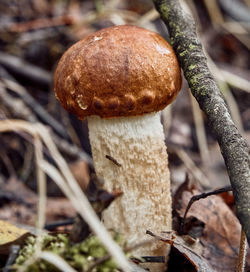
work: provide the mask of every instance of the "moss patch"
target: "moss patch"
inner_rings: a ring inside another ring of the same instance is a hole
[[[78,271],[87,271],[97,260],[102,258],[108,254],[106,250],[100,242],[96,236],[91,236],[81,243],[75,245],[71,245],[70,241],[67,235],[63,234],[59,234],[55,236],[49,235],[45,235],[42,239],[42,250],[50,251],[60,256],[73,268]],[[25,261],[31,258],[35,251],[36,239],[33,237],[29,237],[26,242],[25,246],[22,248],[18,257],[16,260],[15,267],[23,265]],[[27,268],[26,272],[34,272],[38,271],[40,272],[44,271],[49,272],[55,272],[60,271],[56,267],[49,263],[43,260],[38,260]],[[92,271],[95,272],[113,272],[118,271],[118,267],[112,259],[110,259],[96,266]],[[123,244],[121,236],[118,234],[114,234],[113,237],[116,242],[122,246]]]

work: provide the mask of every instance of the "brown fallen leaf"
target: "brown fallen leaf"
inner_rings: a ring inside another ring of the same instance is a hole
[[[240,236],[240,232],[241,228],[237,218],[232,211],[220,196],[214,195],[216,196],[210,196],[205,199],[200,200],[194,203],[188,213],[188,217],[192,216],[205,223],[204,224],[203,235],[199,238],[203,246],[202,256],[209,261],[210,265],[218,272],[227,271],[227,272],[234,271],[238,255]],[[178,206],[176,203],[177,211],[183,216],[186,208],[191,197],[202,192],[196,188],[198,186],[190,185],[187,180],[187,185],[182,185],[181,193],[178,191]]]
[[[208,263],[199,253],[200,249],[199,244],[195,240],[190,237],[186,236],[185,239],[183,237],[179,236],[173,232],[162,232],[161,235],[157,235],[151,232],[152,231],[147,231],[147,235],[148,234],[154,237],[159,240],[160,240],[169,244],[180,252],[193,266],[196,272],[213,272],[214,270],[210,267]]]
[[[24,241],[30,234],[26,229],[18,227],[6,221],[4,221],[0,220],[0,255],[8,255],[10,247],[14,244],[18,244],[19,245],[23,243]]]

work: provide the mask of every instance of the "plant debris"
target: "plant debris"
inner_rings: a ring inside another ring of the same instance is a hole
[[[100,242],[95,236],[91,236],[81,243],[76,244],[72,246],[70,240],[68,236],[64,234],[59,234],[54,236],[50,235],[46,235],[42,237],[42,250],[51,252],[56,254],[60,256],[69,263],[72,267],[78,271],[113,272],[117,272],[117,266],[113,260],[108,257],[106,257],[108,254],[106,250]],[[32,257],[35,252],[37,242],[35,237],[29,237],[26,241],[25,245],[20,251],[19,255],[16,260],[13,271],[15,271],[19,266],[23,264]],[[37,271],[52,272],[60,271],[56,267],[49,263],[43,260],[37,260],[30,265],[26,271],[29,272]],[[113,237],[116,242],[121,245],[124,245],[122,238],[119,234],[113,232]],[[99,263],[98,260],[103,260]],[[105,260],[102,258],[106,258]]]
[[[214,270],[210,267],[205,258],[203,258],[200,254],[196,252],[199,247],[198,243],[190,237],[186,237],[186,240],[172,232],[163,232],[159,235],[157,235],[151,232],[152,231],[147,231],[147,235],[148,234],[156,238],[156,239],[160,240],[169,244],[180,252],[193,266],[197,272],[213,272]],[[189,243],[186,242],[189,241]]]

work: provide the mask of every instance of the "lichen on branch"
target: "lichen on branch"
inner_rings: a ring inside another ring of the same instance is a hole
[[[171,42],[188,83],[192,93],[198,102],[200,107],[205,113],[211,129],[219,144],[225,162],[235,198],[236,212],[239,220],[246,234],[249,245],[250,243],[250,147],[240,134],[232,120],[227,106],[215,80],[208,68],[206,58],[203,52],[201,44],[196,34],[196,30],[194,21],[192,17],[184,12],[178,0],[153,0],[156,8],[160,14],[162,19],[166,25],[170,34]]]

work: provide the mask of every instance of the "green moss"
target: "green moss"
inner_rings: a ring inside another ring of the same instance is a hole
[[[192,50],[196,48],[197,46],[193,44],[190,44],[189,47],[190,50]]]
[[[71,266],[78,271],[85,271],[99,259],[102,258],[108,254],[106,250],[95,235],[88,238],[83,242],[72,246],[69,239],[67,235],[59,234],[55,236],[49,235],[42,237],[42,250],[50,251],[60,256]],[[15,265],[20,266],[27,260],[31,257],[35,250],[36,239],[33,237],[29,237],[26,242],[24,247],[22,248],[16,261]],[[34,263],[28,267],[27,272],[55,272],[59,271],[56,267],[49,263],[43,260],[39,260]],[[118,267],[112,259],[108,260],[96,266],[93,271],[98,272],[113,272],[118,271]],[[122,238],[119,234],[114,234],[113,237],[116,242],[121,245],[124,245]]]
[[[185,50],[179,53],[181,54],[178,54],[182,57],[186,55],[188,53],[187,50]]]
[[[170,13],[170,8],[166,5],[161,5],[160,8],[160,13],[166,18],[168,18]]]
[[[200,75],[201,74],[197,74],[193,76],[190,78],[190,81],[191,85],[194,85],[199,83]]]
[[[188,69],[188,70],[192,70],[196,68],[196,66],[197,65],[193,64],[189,66]]]

